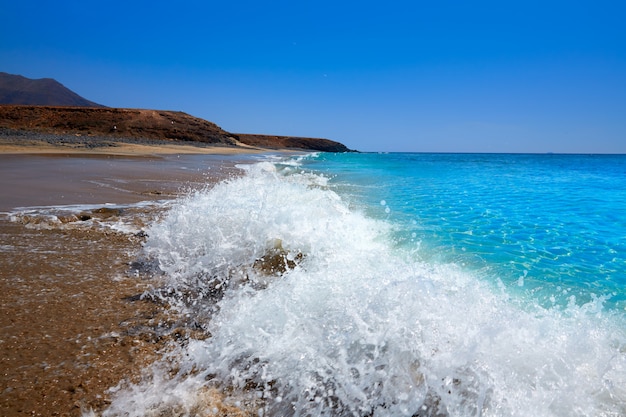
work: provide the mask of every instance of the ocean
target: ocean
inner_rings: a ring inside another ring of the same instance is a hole
[[[144,296],[165,302],[205,336],[180,341],[146,372],[142,382],[119,384],[104,416],[185,415],[220,415],[226,406],[270,416],[626,416],[626,155],[352,153],[295,155],[266,156],[239,167],[244,173],[178,199],[147,228],[142,257],[159,278],[159,286]]]

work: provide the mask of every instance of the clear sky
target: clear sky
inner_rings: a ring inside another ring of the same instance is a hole
[[[36,78],[52,77],[85,98],[112,107],[150,108],[182,111],[214,122],[230,132],[326,137],[362,151],[525,152],[571,152],[626,153],[626,2],[621,0],[560,1],[542,0],[505,1],[389,0],[192,1],[95,0],[65,1],[0,0],[0,71]]]

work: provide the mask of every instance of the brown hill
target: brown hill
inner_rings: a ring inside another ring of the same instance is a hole
[[[238,138],[240,142],[251,146],[267,148],[308,149],[329,152],[349,152],[350,150],[343,144],[331,140],[320,138],[293,137],[291,136],[278,136],[254,134],[243,134],[239,133],[234,135]]]
[[[18,75],[14,75],[3,72],[0,72],[0,104],[17,104],[40,105],[71,106],[104,107],[80,96],[67,88],[55,80],[50,78],[36,79],[31,79]]]
[[[66,135],[80,135],[86,138],[95,137],[152,139],[156,140],[198,142],[225,146],[238,146],[242,144],[262,148],[311,150],[333,152],[345,152],[350,150],[342,144],[325,139],[290,137],[244,134],[232,134],[222,129],[214,123],[176,111],[110,108],[0,105],[0,129],[5,129]]]

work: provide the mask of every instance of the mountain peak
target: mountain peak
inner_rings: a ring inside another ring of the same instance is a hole
[[[0,72],[0,104],[44,105],[53,106],[105,107],[83,98],[52,78],[30,79],[20,75],[16,75]]]

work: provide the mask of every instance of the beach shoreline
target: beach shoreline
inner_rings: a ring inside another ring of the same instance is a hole
[[[166,306],[142,299],[139,295],[156,285],[150,273],[142,270],[137,261],[143,239],[142,233],[121,232],[110,225],[123,220],[134,224],[139,231],[158,215],[160,201],[173,199],[187,192],[207,187],[240,172],[235,166],[239,162],[250,162],[250,155],[259,155],[262,151],[210,146],[128,143],[90,148],[83,145],[34,141],[14,144],[4,138],[0,142],[0,194],[7,197],[0,204],[0,330],[0,354],[2,365],[0,380],[0,414],[7,417],[27,415],[40,416],[79,416],[90,410],[101,411],[109,404],[110,389],[122,381],[136,380],[147,366],[158,358],[174,337],[180,337],[175,318],[167,314]],[[142,202],[154,203],[146,207],[136,205]]]
[[[235,174],[237,161],[246,162],[250,158],[272,152],[284,154],[297,153],[286,149],[270,150],[243,145],[239,146],[215,145],[197,142],[173,141],[99,136],[95,137],[66,134],[62,135],[0,129],[0,195],[11,197],[0,200],[0,212],[15,207],[38,205],[71,204],[106,202],[135,202],[147,199],[170,198],[180,192],[181,184],[187,188],[201,186],[206,180],[207,173],[214,177],[210,182]],[[102,182],[100,178],[108,178],[109,182]]]

